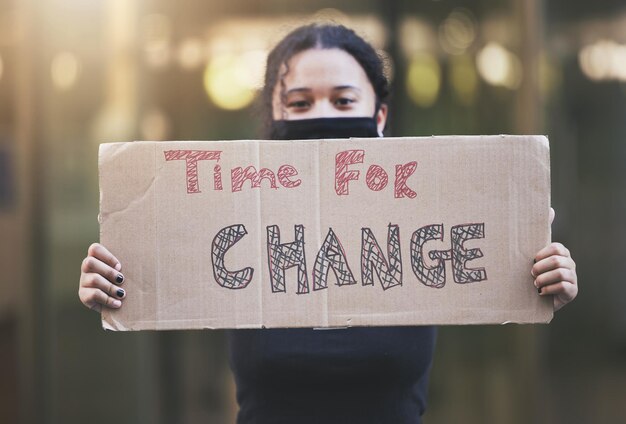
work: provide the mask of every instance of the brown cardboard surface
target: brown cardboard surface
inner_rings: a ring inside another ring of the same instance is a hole
[[[458,136],[302,141],[211,141],[141,142],[101,144],[99,157],[101,242],[122,262],[127,296],[121,309],[102,312],[103,327],[113,330],[288,327],[322,327],[502,323],[548,323],[553,316],[552,299],[538,296],[530,274],[534,254],[550,242],[549,210],[550,202],[549,144],[544,136]],[[245,179],[246,170],[263,177]]]

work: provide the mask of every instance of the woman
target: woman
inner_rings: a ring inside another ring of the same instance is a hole
[[[383,327],[328,330],[299,329],[235,330],[230,332],[231,364],[237,384],[237,397],[240,407],[238,423],[304,423],[419,423],[425,409],[427,387],[435,340],[435,327]],[[309,25],[297,29],[285,37],[269,55],[262,98],[266,138],[278,139],[326,138],[382,136],[387,118],[388,84],[384,76],[381,61],[371,46],[349,29],[335,25]],[[87,307],[100,311],[102,307],[119,308],[125,295],[120,263],[103,245],[93,243],[82,265],[79,294],[81,300]],[[566,248],[556,242],[537,252],[531,271],[540,296],[553,295],[555,309],[559,309],[577,295],[575,264]]]

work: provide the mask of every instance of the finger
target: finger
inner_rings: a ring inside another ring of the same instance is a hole
[[[100,289],[87,287],[81,287],[79,290],[79,298],[84,305],[90,309],[101,311],[103,307],[114,309],[119,309],[122,305],[122,301],[109,296]]]
[[[571,255],[568,249],[560,243],[556,242],[553,242],[539,251],[535,256],[535,262],[539,262],[541,260],[553,255],[567,256],[567,257],[571,256]]]
[[[96,258],[118,271],[121,270],[121,264],[117,258],[107,249],[102,245],[98,243],[93,243],[88,250],[88,256],[92,256]]]
[[[567,282],[571,284],[576,284],[576,275],[571,269],[559,268],[558,269],[549,271],[544,273],[540,275],[535,279],[534,283],[537,288],[542,288],[542,287],[563,282]]]
[[[571,257],[567,256],[556,255],[552,255],[535,263],[531,269],[531,276],[536,277],[543,273],[556,269],[560,268],[575,269],[576,265],[574,261]]]
[[[549,215],[549,223],[551,226],[555,218],[555,210],[551,207],[550,206]]]
[[[118,271],[95,257],[91,256],[87,256],[83,261],[81,268],[82,273],[94,273],[99,274],[103,276],[111,282],[118,284],[122,284],[124,282],[124,278],[123,274]]]
[[[542,296],[550,295],[559,296],[560,300],[566,303],[574,299],[578,292],[578,287],[570,282],[565,281],[561,282],[542,287],[539,293]]]
[[[99,289],[105,293],[109,296],[119,299],[123,299],[126,295],[125,290],[113,284],[101,275],[94,273],[89,274],[85,274],[81,275],[81,286],[87,288],[95,288]]]

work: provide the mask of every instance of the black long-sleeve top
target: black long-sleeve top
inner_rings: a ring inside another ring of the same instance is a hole
[[[230,361],[237,385],[237,398],[240,408],[237,419],[237,424],[296,423],[370,423],[419,424],[426,407],[427,388],[436,335],[435,327],[355,327],[346,329],[317,330],[311,329],[287,329],[233,330],[229,332]]]

